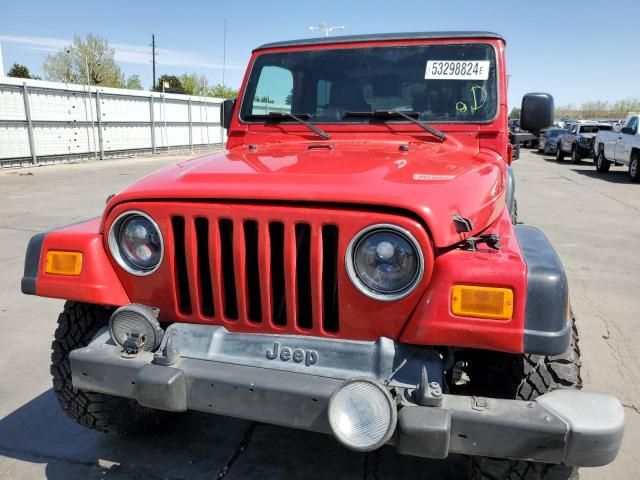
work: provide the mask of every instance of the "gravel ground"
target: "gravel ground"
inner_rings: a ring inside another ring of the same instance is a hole
[[[264,425],[254,426],[241,420],[191,413],[145,439],[131,439],[109,436],[86,430],[67,419],[58,407],[51,388],[48,369],[50,344],[61,301],[23,296],[18,292],[26,244],[32,234],[101,213],[106,197],[146,173],[188,157],[184,155],[163,155],[117,160],[0,171],[0,271],[0,325],[4,326],[0,343],[0,478],[24,479],[121,478],[151,479],[260,478],[408,478],[420,473],[432,478],[466,479],[466,459],[456,455],[443,462],[399,456],[389,447],[372,456],[345,451],[329,436]],[[572,288],[572,301],[582,336],[583,370],[586,387],[615,394],[626,404],[627,428],[622,454],[611,466],[582,470],[582,479],[632,479],[640,469],[640,359],[638,309],[640,302],[633,289],[640,279],[640,257],[635,243],[640,236],[640,185],[630,184],[623,169],[613,168],[609,175],[597,175],[591,162],[558,164],[550,159],[524,150],[521,159],[514,164],[521,222],[542,227],[558,250],[567,270]]]

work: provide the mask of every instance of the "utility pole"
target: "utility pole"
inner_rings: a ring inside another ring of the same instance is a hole
[[[155,87],[156,83],[156,61],[155,40],[155,36],[156,35],[152,34],[152,70],[153,84],[152,88]]]
[[[3,63],[2,48],[1,43],[0,45],[0,77],[4,77],[5,75],[4,67]]]
[[[226,59],[226,36],[227,24],[227,20],[225,17],[224,21],[223,42],[223,61],[222,78],[222,82],[223,90],[224,92],[225,82]]]

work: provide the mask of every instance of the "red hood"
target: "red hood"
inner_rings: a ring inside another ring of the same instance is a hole
[[[235,199],[263,201],[342,203],[391,207],[410,211],[421,217],[428,226],[436,247],[446,247],[461,240],[451,219],[456,213],[472,220],[475,234],[497,219],[504,206],[505,182],[505,163],[495,152],[461,144],[454,139],[445,142],[411,143],[409,151],[401,151],[399,142],[362,140],[351,142],[298,142],[261,145],[255,150],[243,147],[190,160],[167,168],[143,178],[110,200],[106,213],[115,205],[127,201],[157,199]]]

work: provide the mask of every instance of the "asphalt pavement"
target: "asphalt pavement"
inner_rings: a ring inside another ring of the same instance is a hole
[[[397,478],[466,479],[466,458],[452,455],[445,462],[398,456],[390,446],[370,455],[349,452],[328,436],[197,413],[178,415],[169,424],[140,438],[126,438],[101,434],[76,425],[62,413],[52,392],[49,371],[50,346],[58,312],[62,309],[63,301],[23,296],[19,290],[26,245],[32,234],[100,214],[108,195],[150,172],[188,157],[184,155],[164,155],[0,171],[0,478],[23,479],[67,479],[71,478],[108,479],[269,479],[292,478],[319,479],[350,478],[391,479]],[[585,387],[614,394],[624,402],[628,425],[621,454],[611,466],[581,470],[581,479],[634,479],[640,470],[640,301],[637,290],[640,280],[640,256],[637,242],[640,237],[640,184],[631,184],[624,169],[614,166],[608,175],[597,174],[591,161],[575,165],[523,150],[521,159],[515,162],[520,221],[543,228],[560,254],[570,279],[572,302],[580,331]]]

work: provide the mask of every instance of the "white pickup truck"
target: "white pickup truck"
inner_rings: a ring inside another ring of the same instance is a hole
[[[594,154],[597,156],[595,162],[597,171],[603,173],[608,172],[611,165],[628,165],[629,169],[629,175],[632,182],[640,182],[640,134],[639,130],[640,120],[640,115],[636,114],[630,114],[623,123],[623,127],[618,131],[606,131],[600,130],[597,135],[594,142]]]

